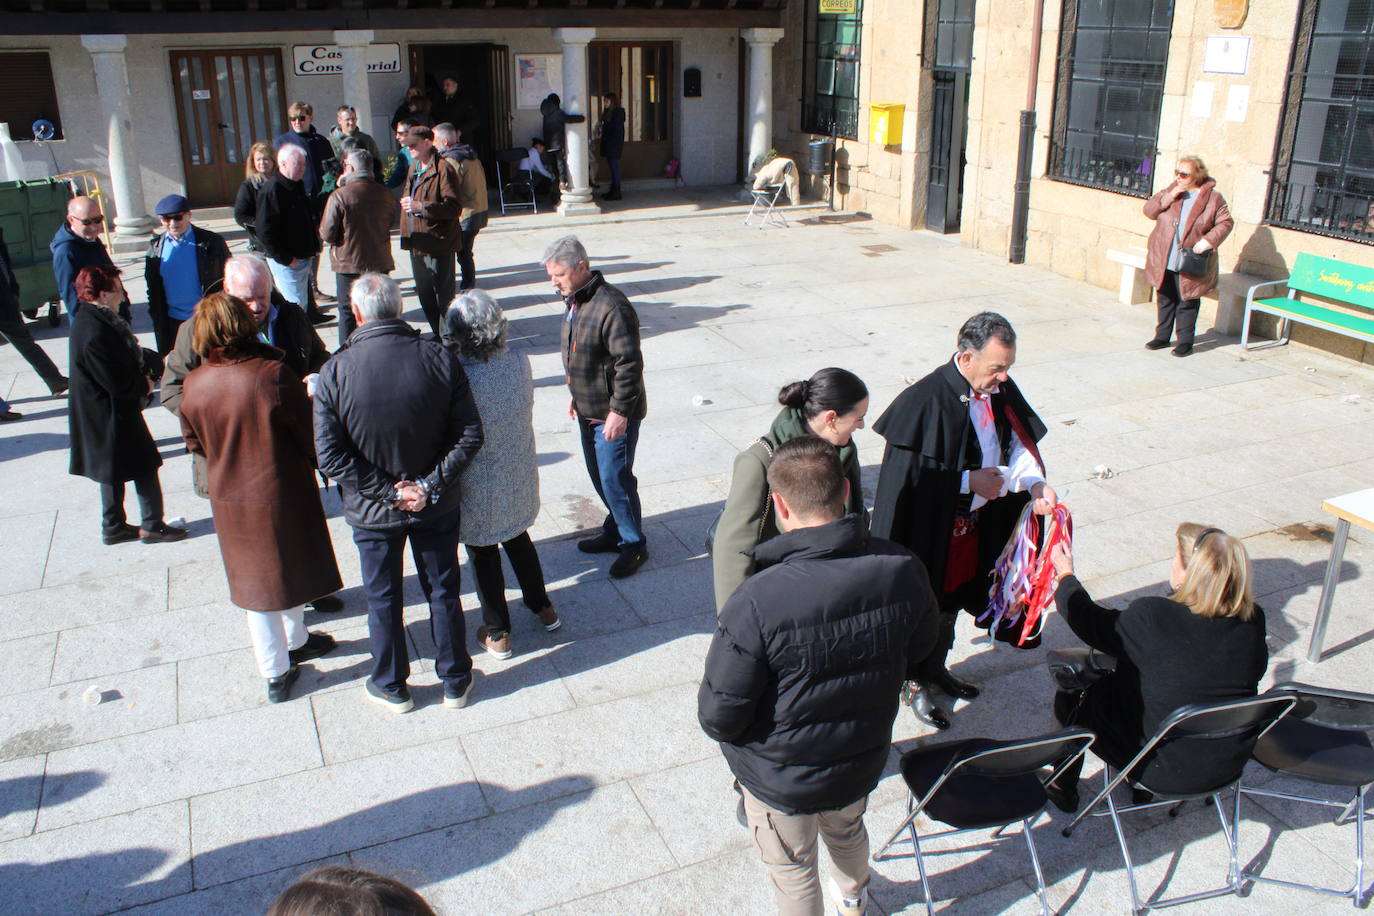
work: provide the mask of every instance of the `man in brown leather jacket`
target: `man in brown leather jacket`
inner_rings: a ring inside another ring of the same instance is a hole
[[[395,268],[391,251],[390,232],[399,225],[399,209],[391,191],[375,179],[371,154],[360,148],[345,154],[343,170],[337,188],[329,197],[319,231],[322,240],[331,246],[331,260],[336,279],[336,297],[338,302],[348,304],[352,283],[364,272],[388,274]],[[356,327],[350,308],[339,308],[338,344],[342,347]]]
[[[435,337],[441,337],[442,315],[455,294],[455,253],[463,242],[459,219],[462,211],[460,177],[454,163],[441,157],[436,150],[432,129],[422,126],[413,126],[403,141],[413,160],[404,184],[400,222],[401,247],[409,251],[417,296]]]

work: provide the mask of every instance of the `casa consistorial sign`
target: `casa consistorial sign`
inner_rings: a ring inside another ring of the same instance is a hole
[[[325,44],[321,45],[293,45],[294,71],[296,75],[343,75],[343,54],[337,45]],[[371,74],[401,74],[401,59],[399,43],[383,43],[367,45],[367,72]]]

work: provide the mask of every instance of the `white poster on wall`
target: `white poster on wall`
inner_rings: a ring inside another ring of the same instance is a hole
[[[516,54],[515,58],[516,107],[520,109],[537,109],[545,97],[551,92],[562,95],[562,54]]]
[[[1203,66],[1203,72],[1208,73],[1243,75],[1247,72],[1251,41],[1250,37],[1231,35],[1221,35],[1207,37]]]

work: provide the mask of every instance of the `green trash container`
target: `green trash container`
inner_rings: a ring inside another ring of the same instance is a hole
[[[49,244],[53,235],[66,217],[66,206],[73,192],[67,182],[52,178],[0,182],[0,224],[16,275],[21,285],[21,310],[32,318],[45,304],[59,299],[59,293],[52,270]]]

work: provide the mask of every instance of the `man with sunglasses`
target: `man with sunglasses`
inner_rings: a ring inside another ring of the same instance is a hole
[[[58,229],[50,243],[54,274],[62,301],[70,318],[76,314],[80,304],[75,289],[75,280],[82,268],[89,266],[104,266],[113,267],[113,263],[100,237],[104,220],[100,203],[92,197],[78,196],[68,201],[66,221]],[[120,306],[118,313],[126,322],[131,321],[131,310],[127,301]]]
[[[220,235],[192,224],[189,203],[183,195],[172,194],[164,197],[156,204],[155,211],[166,232],[150,241],[145,258],[145,273],[149,311],[152,318],[157,351],[164,358],[172,351],[181,324],[192,316],[195,307],[206,291],[220,282],[229,256],[228,246]]]

